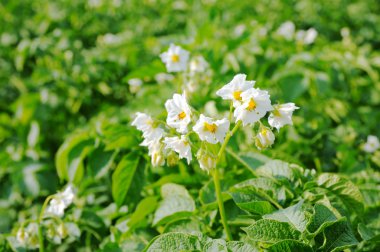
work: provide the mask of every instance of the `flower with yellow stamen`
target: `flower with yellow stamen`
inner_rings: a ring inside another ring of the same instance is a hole
[[[189,52],[183,49],[179,46],[177,46],[173,44],[172,43],[169,47],[168,51],[165,52],[160,55],[161,59],[165,64],[168,72],[178,72],[185,71],[187,68],[187,63],[189,59]]]
[[[225,118],[220,120],[214,120],[201,114],[199,119],[193,128],[193,129],[198,135],[202,141],[206,141],[212,144],[215,144],[219,142],[221,143],[223,142],[227,132],[229,128],[230,122],[226,119]]]
[[[234,107],[241,105],[242,98],[241,95],[243,92],[249,89],[254,87],[255,83],[255,81],[247,81],[246,79],[246,75],[244,74],[239,74],[235,75],[231,82],[230,82],[217,91],[216,94],[226,100],[232,100],[233,102]]]

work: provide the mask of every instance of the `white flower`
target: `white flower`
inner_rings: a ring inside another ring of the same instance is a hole
[[[362,148],[365,152],[372,153],[379,149],[380,145],[379,139],[375,136],[374,135],[370,135],[367,137],[367,141],[362,147]]]
[[[191,111],[190,107],[187,102],[185,95],[185,94],[180,95],[178,94],[174,94],[172,99],[167,100],[165,104],[166,109],[168,113],[167,120],[167,124],[171,127],[175,128],[179,133],[186,133],[188,124],[191,122]]]
[[[208,67],[208,63],[202,56],[198,56],[194,58],[190,61],[190,72],[205,72]]]
[[[161,59],[166,65],[167,71],[170,72],[176,72],[185,71],[187,67],[187,63],[189,58],[189,52],[183,49],[179,46],[177,46],[173,44],[171,44],[167,52],[165,52],[160,55]]]
[[[235,75],[231,82],[230,82],[217,91],[216,94],[221,97],[225,100],[232,100],[233,102],[234,107],[241,105],[242,98],[241,95],[243,92],[249,89],[254,87],[255,83],[255,81],[246,81],[246,75],[244,74],[239,74]]]
[[[163,143],[162,145],[161,141],[157,140],[148,141],[145,139],[141,145],[143,146],[147,146],[149,151],[148,152],[148,153],[151,157],[151,162],[154,167],[161,166],[163,166],[165,163],[165,156],[163,150]]]
[[[314,43],[314,42],[318,35],[318,32],[313,28],[311,28],[306,31],[302,30],[299,30],[296,34],[296,39],[306,45]]]
[[[201,114],[199,119],[193,129],[199,136],[202,141],[206,141],[212,144],[215,144],[219,142],[221,143],[223,142],[227,132],[229,129],[230,122],[225,118],[221,120],[214,120]]]
[[[140,90],[143,83],[143,81],[142,80],[137,78],[133,78],[128,81],[129,87],[131,93],[136,93]]]
[[[217,158],[209,153],[202,149],[198,149],[200,150],[197,153],[197,158],[200,165],[200,168],[208,172],[216,167],[216,164]]]
[[[162,128],[158,127],[158,126],[150,116],[144,113],[137,112],[134,121],[130,124],[135,127],[139,130],[143,132],[143,136],[147,142],[152,141],[160,140],[165,134],[165,132]]]
[[[187,162],[189,165],[192,159],[192,156],[190,143],[188,138],[182,135],[181,138],[177,137],[168,137],[163,140],[166,149],[170,149],[178,153],[180,158],[186,158],[187,160]]]
[[[37,223],[30,223],[26,228],[22,227],[18,229],[16,236],[16,240],[19,242],[22,247],[26,247],[30,249],[37,249],[39,246],[38,230],[38,226]]]
[[[260,150],[264,149],[271,146],[274,143],[275,137],[272,131],[267,127],[261,125],[259,132],[256,137],[255,140],[256,147]]]
[[[295,24],[291,21],[286,21],[278,28],[277,33],[279,35],[283,37],[287,40],[291,40],[293,38],[295,31]]]
[[[270,97],[267,91],[251,88],[241,94],[242,99],[243,103],[235,109],[234,114],[237,123],[240,119],[244,126],[248,124],[252,124],[258,121],[263,117],[264,117],[267,112],[272,110],[273,108],[271,104]]]
[[[274,110],[271,113],[268,118],[268,121],[270,126],[275,128],[278,130],[282,127],[286,125],[293,125],[292,118],[293,111],[300,108],[294,105],[294,103],[288,103],[284,104],[276,105],[273,106]]]
[[[75,195],[73,189],[72,185],[68,185],[63,192],[58,192],[58,193],[54,195],[53,199],[49,202],[49,205],[47,209],[46,208],[46,213],[58,216],[58,217],[62,217],[64,215],[64,211],[73,201]]]

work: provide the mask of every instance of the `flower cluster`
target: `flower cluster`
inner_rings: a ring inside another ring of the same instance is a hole
[[[246,80],[246,74],[237,74],[231,81],[215,93],[223,99],[231,102],[230,119],[225,118],[217,119],[200,114],[189,105],[185,91],[181,94],[174,94],[172,98],[164,102],[167,113],[166,122],[154,119],[149,115],[138,112],[132,123],[138,130],[142,131],[144,140],[140,145],[148,147],[149,153],[153,166],[161,166],[165,164],[165,159],[171,165],[175,164],[178,159],[185,159],[189,165],[193,159],[194,153],[202,169],[209,170],[215,167],[220,155],[218,148],[213,148],[219,144],[223,145],[226,140],[230,138],[240,125],[253,127],[259,125],[258,131],[255,137],[256,147],[261,150],[269,147],[274,143],[275,137],[272,128],[279,129],[286,125],[292,125],[292,114],[298,107],[293,103],[280,104],[272,105],[268,91],[255,88],[255,81]],[[185,64],[189,55],[179,47],[172,45],[167,52],[160,56],[166,64],[168,71],[179,71],[186,68]],[[268,127],[261,121],[268,113]],[[197,139],[191,138],[192,133],[198,135]],[[235,124],[231,130],[232,116]]]
[[[280,36],[285,38],[285,39],[290,41],[294,39],[294,38],[300,43],[307,45],[314,43],[315,39],[317,38],[318,34],[317,30],[314,28],[310,28],[307,30],[300,30],[296,31],[296,29],[295,24],[291,21],[286,21],[278,28],[277,33]]]
[[[379,139],[375,136],[374,135],[370,135],[367,137],[367,141],[362,145],[362,149],[366,152],[369,153],[373,153],[380,148],[380,143]]]

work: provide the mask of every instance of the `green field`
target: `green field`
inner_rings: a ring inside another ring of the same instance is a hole
[[[380,251],[380,2],[376,0],[264,0],[260,1],[176,0],[5,0],[0,2],[0,251],[163,251],[247,252],[252,251]]]

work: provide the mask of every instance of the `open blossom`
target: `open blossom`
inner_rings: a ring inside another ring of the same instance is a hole
[[[18,229],[16,236],[16,240],[19,242],[22,247],[26,247],[30,249],[35,249],[39,248],[38,226],[38,225],[34,222],[29,224],[26,228],[22,227]]]
[[[255,140],[256,147],[260,150],[264,149],[271,146],[274,143],[275,137],[273,133],[270,128],[266,127],[261,125],[259,132],[256,137]]]
[[[74,192],[72,185],[68,185],[63,192],[58,192],[58,193],[54,195],[53,199],[49,202],[49,205],[47,209],[46,208],[46,213],[58,216],[58,217],[62,217],[64,215],[64,211],[73,201],[75,195]]]
[[[235,119],[237,123],[240,119],[244,126],[248,124],[252,124],[258,121],[263,117],[264,117],[267,112],[272,110],[273,108],[271,104],[270,97],[267,91],[262,90],[253,88],[251,88],[242,93],[241,95],[243,103],[236,108],[234,112]]]
[[[221,97],[225,100],[232,100],[233,102],[234,107],[241,105],[242,99],[241,94],[245,91],[249,89],[254,87],[255,83],[255,81],[247,81],[246,79],[246,75],[244,74],[238,74],[236,75],[235,75],[231,82],[230,82],[217,91],[216,94]]]
[[[379,140],[376,136],[372,135],[370,135],[367,137],[367,141],[362,147],[362,148],[365,152],[372,153],[376,151],[376,150],[380,148],[380,144]]]
[[[181,138],[177,137],[167,137],[163,140],[166,149],[170,149],[178,153],[180,158],[185,158],[187,159],[187,163],[190,164],[192,157],[191,148],[189,140],[187,137],[182,135]]]
[[[185,71],[187,67],[187,63],[189,58],[189,52],[183,49],[179,46],[177,46],[173,44],[171,44],[167,52],[165,52],[160,55],[161,59],[166,65],[167,71],[170,72],[176,72]]]
[[[219,142],[221,143],[223,142],[227,132],[229,129],[230,122],[226,119],[224,118],[221,120],[214,120],[201,114],[199,119],[193,129],[199,136],[202,141],[206,141],[212,144],[215,144]]]
[[[153,141],[161,139],[165,134],[165,132],[162,128],[158,127],[152,118],[148,115],[143,113],[137,112],[134,121],[130,125],[134,126],[139,130],[143,132],[144,141]]]
[[[294,103],[287,103],[285,104],[273,105],[273,110],[269,116],[268,119],[270,126],[275,128],[278,130],[285,125],[293,125],[292,118],[293,111],[300,108],[294,105]]]
[[[167,120],[167,124],[171,127],[175,128],[179,133],[186,133],[188,124],[191,122],[191,111],[190,107],[187,102],[185,95],[185,94],[180,95],[178,94],[174,94],[172,99],[167,100],[165,104],[166,109],[168,113]]]

